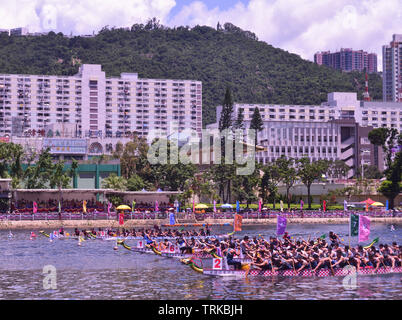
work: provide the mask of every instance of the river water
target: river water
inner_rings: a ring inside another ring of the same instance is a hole
[[[11,240],[8,231],[0,231],[0,299],[152,299],[156,300],[227,299],[393,299],[402,299],[402,274],[358,276],[356,289],[345,290],[342,277],[312,278],[295,277],[291,278],[264,278],[260,277],[240,278],[227,278],[208,276],[197,273],[177,260],[146,254],[133,253],[121,247],[113,251],[114,241],[87,240],[79,247],[76,240],[55,240],[51,243],[48,238],[40,237],[30,241],[30,231],[24,231],[14,231]],[[348,242],[348,225],[308,225],[289,225],[287,230],[291,236],[307,238],[310,234],[314,238],[333,230]],[[402,242],[402,226],[395,226],[395,231],[391,231],[389,224],[372,224],[370,239],[380,236],[380,243],[390,243],[394,241]],[[264,238],[275,234],[275,226],[246,226],[236,236],[261,234]],[[44,289],[43,280],[45,276],[43,269],[45,265],[53,265],[56,269],[57,289]],[[213,228],[214,233],[219,234],[230,232],[230,227]],[[351,243],[355,244],[357,239],[353,237]]]

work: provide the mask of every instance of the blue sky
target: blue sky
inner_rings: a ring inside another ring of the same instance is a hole
[[[222,10],[228,9],[228,8],[232,7],[235,3],[240,2],[244,4],[246,4],[250,1],[246,0],[237,0],[239,1],[231,0],[203,0],[202,2],[210,9],[217,7]],[[170,12],[169,17],[171,18],[178,14],[184,5],[191,3],[193,1],[187,0],[176,0],[176,5]]]
[[[57,0],[0,0],[0,28],[28,27],[31,32],[45,32],[52,31],[75,35],[90,34],[107,25],[111,27],[130,27],[136,23],[144,23],[155,16],[163,24],[170,27],[204,25],[216,27],[217,23],[230,22],[243,29],[254,32],[259,39],[272,45],[297,54],[306,59],[313,60],[314,52],[328,50],[334,51],[343,48],[361,49],[378,54],[379,69],[382,69],[382,46],[390,42],[393,34],[402,34],[402,0],[228,0]]]

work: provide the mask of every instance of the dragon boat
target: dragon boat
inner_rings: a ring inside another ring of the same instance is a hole
[[[252,277],[256,276],[263,277],[317,277],[346,276],[351,274],[364,275],[398,274],[402,273],[402,267],[397,267],[393,268],[389,267],[381,267],[376,270],[372,267],[363,267],[356,271],[354,267],[346,268],[334,268],[333,271],[331,269],[323,268],[315,271],[308,269],[298,272],[294,270],[278,270],[280,271],[250,269],[250,264],[243,264],[241,270],[225,269],[219,269],[203,268],[201,260],[198,264],[195,260],[198,260],[193,258],[185,263],[191,267],[195,271],[206,275],[217,276]]]

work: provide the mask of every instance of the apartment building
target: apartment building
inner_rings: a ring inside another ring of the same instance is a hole
[[[389,45],[383,46],[383,100],[385,101],[402,102],[402,34],[394,34],[391,41]]]
[[[59,124],[71,127],[70,137],[79,138],[89,138],[96,141],[100,144],[102,151],[110,150],[110,144],[115,145],[118,141],[126,141],[134,134],[144,137],[153,137],[157,134],[168,135],[175,131],[180,132],[191,128],[201,135],[202,123],[202,82],[194,80],[148,79],[139,78],[137,73],[122,73],[120,77],[106,77],[105,72],[101,70],[101,65],[84,64],[79,68],[79,72],[73,76],[19,75],[14,74],[0,75],[0,136],[27,137],[35,136],[44,137],[45,128],[53,124]]]
[[[10,29],[10,36],[24,36],[29,34],[29,32],[28,28],[24,27],[18,27],[20,28],[16,28]]]
[[[321,65],[325,65],[334,69],[344,71],[362,71],[367,70],[368,73],[377,73],[377,55],[374,53],[369,53],[365,51],[361,50],[355,50],[348,48],[342,48],[340,51],[332,53],[329,51],[321,52],[317,52],[314,56],[314,63]]]

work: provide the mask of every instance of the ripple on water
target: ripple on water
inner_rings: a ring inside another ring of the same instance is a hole
[[[134,254],[125,250],[113,250],[114,244],[100,241],[86,241],[82,247],[78,247],[76,241],[55,241],[51,243],[44,237],[29,241],[29,231],[14,231],[14,239],[8,240],[8,232],[0,231],[0,299],[158,299],[162,300],[179,299],[208,299],[217,300],[234,299],[313,299],[402,299],[401,275],[366,276],[358,277],[358,285],[356,290],[344,290],[341,278],[267,278],[259,277],[246,279],[242,277],[238,278],[222,278],[198,274],[176,260],[143,254]],[[331,230],[342,235],[347,235],[347,225],[307,225],[301,226],[289,225],[288,229],[289,233],[297,236],[320,235]],[[391,236],[387,225],[374,224],[372,231],[373,238],[379,236],[384,243],[402,238],[402,228],[398,228]],[[57,290],[43,290],[43,267],[50,264],[57,268]],[[254,226],[241,232],[240,237],[244,234],[269,236],[275,233],[275,226],[266,226],[262,228]]]

